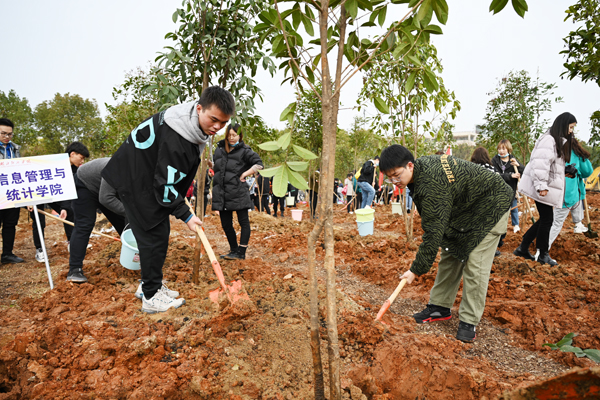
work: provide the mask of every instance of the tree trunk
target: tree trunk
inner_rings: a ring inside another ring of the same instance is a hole
[[[313,360],[314,392],[316,400],[321,400],[325,399],[324,392],[323,370],[320,349],[320,331],[318,289],[318,280],[316,270],[316,251],[315,249],[316,243],[323,229],[324,224],[324,220],[320,219],[315,225],[308,237],[308,269],[310,309],[311,348]]]
[[[327,54],[327,28],[329,1],[322,1],[319,19],[321,44],[321,60],[323,83],[322,103],[323,135],[322,172],[320,186],[321,204],[319,210],[319,219],[325,222],[325,256],[324,263],[327,273],[327,323],[330,400],[341,400],[340,361],[337,324],[337,311],[336,302],[337,296],[334,245],[333,218],[333,205],[330,199],[330,194],[333,190],[335,171],[335,156],[337,125],[338,116],[343,53],[339,50],[336,65],[335,85],[332,85]],[[343,50],[344,44],[346,21],[346,10],[342,6],[339,20],[340,28],[340,37],[339,48]]]

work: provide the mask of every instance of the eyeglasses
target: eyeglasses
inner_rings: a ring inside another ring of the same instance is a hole
[[[384,180],[385,183],[392,184],[401,183],[401,179],[403,175],[406,170],[406,168],[404,168],[402,172],[399,176],[394,178],[390,177],[389,178]]]
[[[15,134],[11,133],[0,132],[0,135],[5,137],[9,137],[10,138],[14,136],[14,135]]]

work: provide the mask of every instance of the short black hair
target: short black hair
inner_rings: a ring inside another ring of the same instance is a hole
[[[235,114],[236,107],[234,98],[230,92],[223,88],[218,86],[212,86],[202,91],[199,102],[203,109],[209,109],[213,105],[217,106],[223,113],[231,116]]]
[[[381,158],[379,156],[375,156],[374,159],[374,160],[378,160]]]
[[[14,129],[14,123],[10,120],[7,118],[0,118],[0,125],[7,126],[8,126]]]
[[[414,156],[408,149],[403,146],[395,144],[384,149],[381,154],[380,162],[379,167],[381,171],[385,173],[395,168],[405,167],[410,162],[414,162]]]
[[[82,155],[86,158],[90,157],[90,153],[88,149],[83,143],[76,141],[68,145],[66,149],[66,153],[70,155],[71,152],[75,152]]]

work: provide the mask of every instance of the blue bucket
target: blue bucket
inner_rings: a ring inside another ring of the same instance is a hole
[[[370,220],[372,221],[363,222],[357,221],[359,234],[361,236],[373,235],[374,221],[374,220]]]
[[[126,229],[128,230],[123,231],[121,237],[122,248],[121,249],[120,262],[124,268],[131,270],[140,270],[140,262],[139,253],[136,240],[131,229]]]

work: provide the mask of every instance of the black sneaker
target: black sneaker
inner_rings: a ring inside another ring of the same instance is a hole
[[[513,252],[514,255],[530,260],[535,260],[534,256],[532,255],[531,254],[528,249],[522,249],[521,246],[518,246]]]
[[[11,255],[3,255],[0,260],[0,261],[2,264],[11,263],[23,263],[24,261],[25,260],[13,254],[9,254]]]
[[[233,259],[233,258],[237,251],[237,248],[233,249],[230,249],[230,251],[229,253],[224,255],[220,255],[220,258],[223,259]]]
[[[420,324],[429,322],[442,321],[451,319],[451,312],[449,308],[428,304],[425,310],[415,314],[413,316],[416,322]]]
[[[497,257],[501,255],[501,253],[498,249],[497,251],[496,249],[494,257]]]
[[[456,337],[459,340],[463,342],[469,343],[473,342],[476,337],[476,327],[477,326],[460,321],[459,324]]]
[[[76,283],[84,283],[88,281],[88,280],[83,273],[82,269],[76,269],[72,272],[70,271],[66,279],[68,281]]]

